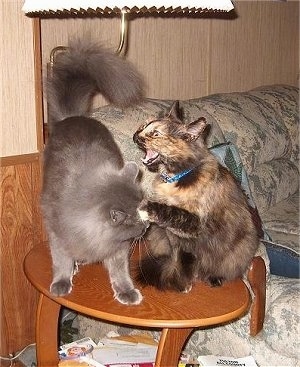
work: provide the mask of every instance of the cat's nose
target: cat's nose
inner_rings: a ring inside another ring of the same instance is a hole
[[[134,133],[133,138],[133,142],[137,144],[138,142],[138,131]]]
[[[140,131],[139,130],[134,133],[133,138],[134,143],[138,145],[141,149],[145,149],[144,147],[145,143],[145,139],[140,135]]]

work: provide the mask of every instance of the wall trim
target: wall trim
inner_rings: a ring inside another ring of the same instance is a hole
[[[0,167],[12,166],[34,162],[39,160],[41,156],[41,153],[40,153],[36,152],[38,153],[34,153],[19,155],[3,157],[0,158]]]
[[[35,89],[35,98],[36,120],[37,147],[38,151],[42,151],[44,146],[44,137],[43,126],[44,122],[43,111],[43,96],[42,73],[42,68],[41,45],[41,22],[39,18],[34,18],[32,22],[33,32],[33,41],[34,63]]]

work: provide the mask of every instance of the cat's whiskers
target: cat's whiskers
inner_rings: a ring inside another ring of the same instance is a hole
[[[144,238],[145,237],[141,237],[137,238],[133,239],[133,240],[130,246],[130,257],[131,257],[136,247],[137,245],[140,253],[141,251],[141,243],[144,242],[144,243],[146,242]]]
[[[144,237],[140,237],[138,238],[133,240],[132,244],[131,245],[131,251],[132,249],[134,250],[137,245],[138,247],[138,251],[139,255],[138,260],[138,266],[140,270],[140,273],[146,282],[147,282],[147,279],[143,273],[142,264],[142,247],[141,247],[143,244],[146,249],[147,247],[147,241],[145,241]],[[130,256],[132,256],[133,252],[132,250]],[[147,250],[148,252],[148,249]]]
[[[148,245],[147,241],[145,241],[145,245],[144,247],[146,252],[148,256],[148,257],[152,258],[156,263],[157,261],[157,260],[153,255]]]
[[[135,239],[131,242],[130,247],[130,258],[131,258],[133,254],[137,244],[138,244],[139,239]]]
[[[141,247],[141,243],[140,240],[138,244],[139,248],[139,255],[138,264],[140,272],[140,274],[144,279],[146,284],[147,283],[148,283],[147,279],[144,273],[143,274],[142,259],[142,251],[140,245]],[[145,246],[144,246],[146,249],[146,251],[150,251],[147,248],[147,240],[146,242],[144,238],[142,238],[143,241]]]
[[[149,248],[148,243],[144,237],[143,236],[141,237],[134,239],[131,245],[130,252],[130,256],[132,256],[133,252],[134,251],[136,246],[138,246],[138,266],[140,275],[142,276],[145,281],[145,283],[149,283],[148,282],[147,278],[143,272],[143,268],[142,263],[143,258],[142,256],[143,250],[144,248],[147,254],[149,258],[150,257],[155,261],[153,262],[157,262],[157,259],[154,257]]]

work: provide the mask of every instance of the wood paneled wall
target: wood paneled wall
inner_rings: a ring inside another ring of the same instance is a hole
[[[298,85],[299,81],[299,1],[282,2],[278,1],[239,1],[236,6],[237,18],[229,22],[222,20],[213,22],[211,37],[211,75],[209,85],[210,93],[221,92],[240,91],[271,84],[285,84]]]
[[[33,43],[32,20],[24,15],[21,10],[23,4],[23,0],[0,0],[0,14],[1,18],[0,25],[1,42],[0,53],[1,82],[0,115],[0,157],[32,153],[37,152],[36,118],[35,111],[35,97],[34,62]]]
[[[148,87],[146,96],[154,98],[177,98],[182,99],[198,97],[212,93],[238,91],[250,89],[262,85],[279,83],[298,84],[299,62],[299,1],[282,2],[278,1],[236,1],[235,6],[236,16],[228,19],[206,18],[180,18],[142,17],[134,19],[130,22],[129,45],[126,57],[135,64],[145,77]],[[91,33],[92,37],[106,45],[116,48],[118,42],[119,20],[114,18],[105,19],[95,18],[91,19],[42,19],[42,54],[44,67],[49,57],[50,50],[58,45],[66,45],[69,37]]]
[[[27,279],[23,271],[23,260],[28,251],[37,243],[43,241],[43,231],[39,206],[39,197],[41,185],[41,167],[39,154],[31,154],[2,160],[0,170],[0,182],[1,192],[0,196],[1,210],[1,236],[0,247],[1,265],[0,269],[1,289],[1,332],[0,355],[7,355],[21,349],[35,340],[35,313],[37,302],[37,293]]]

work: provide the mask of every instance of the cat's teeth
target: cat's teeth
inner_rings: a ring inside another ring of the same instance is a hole
[[[159,155],[160,154],[156,152],[151,150],[147,150],[146,155],[142,160],[143,163],[145,164],[149,164],[156,160]]]

